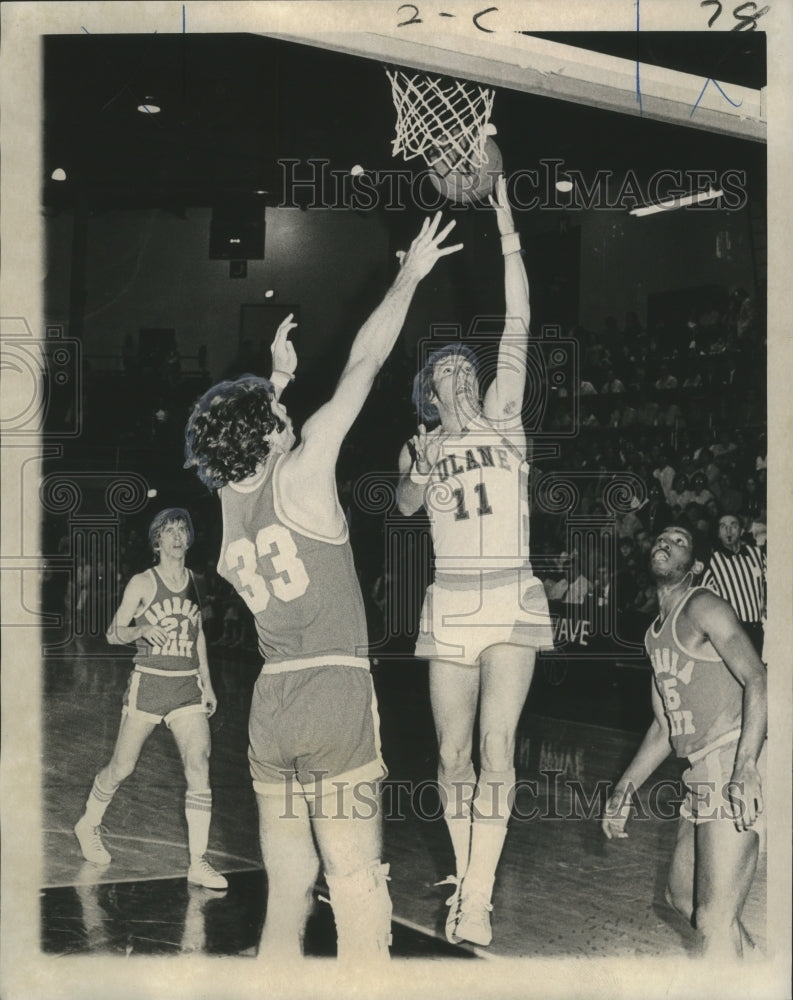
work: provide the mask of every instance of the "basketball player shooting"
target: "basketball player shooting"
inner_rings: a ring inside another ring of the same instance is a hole
[[[386,773],[380,753],[376,703],[367,658],[368,641],[363,603],[336,486],[335,469],[341,446],[396,340],[417,286],[440,258],[458,251],[463,244],[441,246],[455,222],[440,229],[440,213],[426,220],[406,253],[400,253],[400,270],[386,296],[358,333],[333,396],[304,425],[299,445],[280,395],[297,367],[294,349],[287,339],[291,317],[280,326],[273,345],[274,372],[270,381],[249,375],[211,387],[194,408],[186,430],[186,465],[195,467],[204,484],[220,493],[224,534],[217,570],[236,588],[253,615],[264,665],[255,686],[251,707],[249,761],[258,808],[261,849],[268,882],[267,912],[259,948],[260,957],[281,960],[299,956],[321,858],[336,923],[339,959],[348,963],[388,958],[391,907],[387,885],[388,865],[381,863],[380,781]]]
[[[496,215],[504,258],[506,319],[499,345],[496,374],[481,403],[475,355],[464,345],[452,344],[433,352],[414,381],[413,399],[422,423],[399,457],[398,508],[409,516],[424,506],[431,521],[437,575],[425,598],[415,655],[429,659],[430,695],[439,748],[438,783],[457,871],[444,882],[453,885],[446,925],[447,939],[488,946],[492,938],[490,911],[495,875],[506,835],[515,783],[514,757],[517,723],[531,684],[537,650],[554,646],[545,590],[530,568],[527,442],[521,419],[530,321],[529,287],[502,175],[489,201]],[[472,760],[473,731],[478,700],[481,769],[477,779]],[[429,420],[438,424],[428,431]]]

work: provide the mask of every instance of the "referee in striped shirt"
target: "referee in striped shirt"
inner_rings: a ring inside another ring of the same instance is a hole
[[[766,590],[766,563],[764,555],[758,548],[741,543],[741,527],[739,519],[735,515],[725,514],[720,518],[718,526],[719,545],[712,554],[703,576],[702,583],[724,599],[732,606],[758,653],[762,657],[764,633],[762,620],[765,608]]]

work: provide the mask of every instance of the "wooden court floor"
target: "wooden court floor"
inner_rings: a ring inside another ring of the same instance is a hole
[[[639,743],[640,733],[532,713],[532,692],[520,728],[517,752],[518,776],[527,783],[518,795],[494,891],[493,944],[487,949],[448,946],[442,932],[448,888],[434,885],[451,872],[451,852],[433,785],[435,746],[426,692],[426,667],[391,662],[376,669],[384,754],[390,773],[385,790],[384,859],[391,864],[395,954],[404,956],[477,958],[683,956],[693,953],[695,934],[664,902],[663,892],[674,839],[678,771],[671,759],[656,777],[665,782],[655,804],[671,818],[649,817],[632,821],[628,840],[610,843],[602,836],[593,797],[599,781],[615,779]],[[184,779],[172,736],[161,725],[146,745],[136,772],[120,789],[105,815],[106,841],[114,862],[102,871],[84,863],[72,831],[96,772],[112,753],[129,663],[97,656],[64,658],[47,662],[44,699],[42,951],[59,954],[201,952],[234,956],[254,946],[266,904],[266,879],[260,866],[255,802],[247,771],[247,710],[257,667],[255,660],[228,654],[211,656],[219,708],[211,723],[213,743],[211,770],[214,804],[209,856],[214,866],[230,876],[224,894],[188,888],[184,877],[188,860],[183,809]],[[745,910],[745,924],[762,949],[765,945],[766,864],[764,854]],[[332,954],[333,929],[328,907],[319,903],[307,937],[310,954]],[[649,792],[640,801],[649,814]]]

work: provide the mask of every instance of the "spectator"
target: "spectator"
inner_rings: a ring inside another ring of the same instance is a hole
[[[659,457],[657,466],[652,473],[653,477],[657,479],[662,489],[667,500],[668,500],[675,474],[675,469],[670,463],[668,453],[662,452]]]
[[[694,457],[697,464],[697,468],[705,474],[707,480],[708,488],[711,489],[711,484],[718,483],[721,473],[719,466],[715,463],[713,453],[709,448],[703,447],[696,452]]]
[[[715,442],[710,449],[715,458],[729,453],[736,450],[737,446],[732,440],[731,431],[727,428],[723,428],[718,431]]]
[[[656,390],[670,390],[678,388],[678,380],[670,371],[668,365],[661,365],[659,372],[659,376],[655,383]]]
[[[614,368],[609,368],[606,381],[602,387],[601,394],[613,394],[624,393],[626,390],[624,383],[618,378]]]
[[[562,557],[565,572],[563,576],[553,584],[547,594],[549,600],[556,601],[562,601],[568,604],[583,604],[587,598],[593,593],[593,585],[583,572],[579,552],[574,548],[570,554],[564,553]]]
[[[672,486],[667,496],[667,500],[670,506],[682,510],[693,500],[693,495],[689,489],[688,477],[682,472],[677,474],[674,478]]]
[[[708,501],[714,499],[714,495],[707,487],[707,478],[704,472],[696,472],[691,479],[690,487],[693,497],[694,502],[702,506],[706,505]]]
[[[693,364],[688,367],[686,376],[681,386],[686,389],[702,388],[704,381],[704,375],[703,377],[704,367],[700,364]]]

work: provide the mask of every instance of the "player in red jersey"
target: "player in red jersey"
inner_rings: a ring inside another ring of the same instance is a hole
[[[209,673],[197,588],[191,572],[185,566],[186,553],[195,537],[188,511],[170,507],[156,515],[149,528],[149,541],[159,561],[153,568],[134,576],[127,585],[120,605],[106,633],[111,644],[136,643],[134,666],[124,697],[121,722],[112,758],[96,777],[83,814],[74,829],[85,860],[98,865],[108,865],[112,858],[101,840],[100,820],[121,783],[133,773],[144,743],[162,720],[174,735],[184,767],[187,784],[185,803],[190,859],[188,882],[214,889],[225,889],[228,881],[205,860],[213,799],[209,779],[210,733],[208,720],[218,707]]]
[[[601,825],[607,837],[626,838],[625,826],[633,795],[670,753],[670,747],[690,765],[682,777],[688,793],[683,803],[666,893],[668,902],[694,924],[702,936],[703,952],[711,956],[741,957],[754,946],[741,921],[742,910],[754,876],[764,830],[762,778],[767,723],[766,670],[731,606],[706,588],[692,586],[693,575],[702,567],[695,559],[693,536],[686,528],[668,527],[658,536],[652,548],[650,568],[657,585],[660,613],[648,630],[645,641],[655,677],[651,692],[655,717],[634,758],[616,784]]]
[[[336,923],[340,960],[387,959],[391,908],[387,885],[388,866],[381,863],[380,782],[386,772],[380,754],[376,701],[370,677],[365,614],[334,474],[341,445],[396,340],[418,284],[440,257],[457,251],[461,245],[441,247],[454,222],[439,231],[440,213],[426,220],[407,253],[400,253],[401,268],[384,300],[358,332],[333,397],[306,422],[297,447],[290,418],[279,398],[298,362],[286,335],[292,327],[290,315],[277,331],[273,346],[274,371],[271,380],[248,376],[210,388],[193,410],[186,432],[186,458],[209,488],[220,492],[224,535],[217,569],[241,595],[253,615],[264,665],[255,687],[251,709],[249,762],[259,812],[261,848],[268,881],[267,913],[259,949],[260,956],[281,960],[299,956],[321,857]]]

